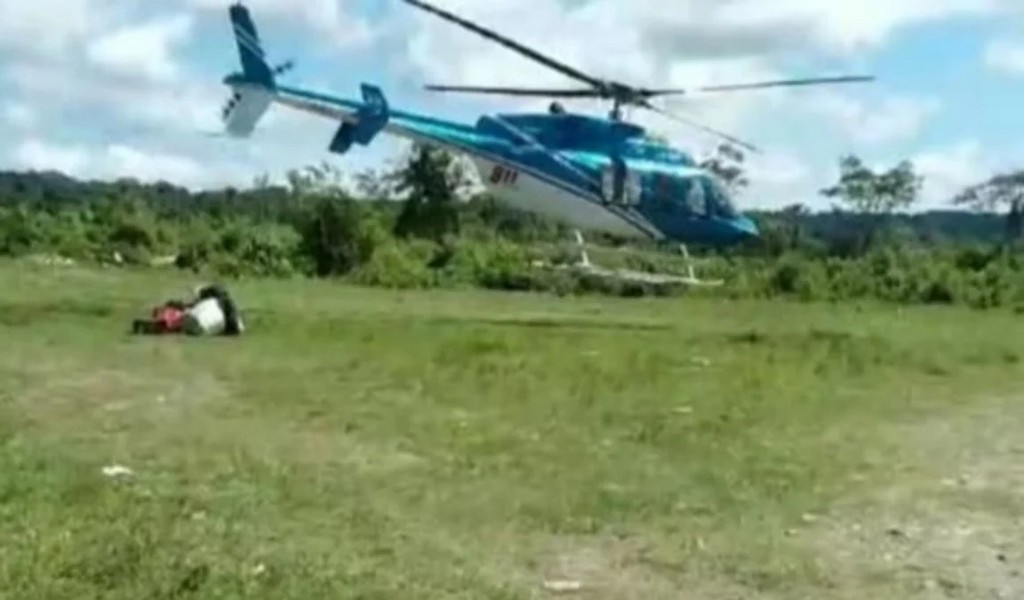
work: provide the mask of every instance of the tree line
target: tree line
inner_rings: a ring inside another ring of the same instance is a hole
[[[565,271],[531,267],[537,261],[562,262],[572,254],[569,225],[512,209],[475,190],[464,164],[446,153],[416,145],[394,170],[361,172],[350,178],[327,163],[289,172],[283,185],[273,185],[263,176],[251,188],[192,192],[166,182],[145,184],[129,179],[108,182],[80,181],[52,172],[0,172],[0,256],[59,255],[80,261],[137,266],[165,264],[219,276],[336,277],[362,284],[395,287],[477,286],[496,289],[628,295],[675,293],[679,290],[605,281]],[[761,239],[729,250],[695,249],[702,274],[727,279],[727,286],[711,293],[737,297],[791,296],[808,300],[837,301],[867,299],[906,303],[962,303],[977,307],[1024,306],[1024,277],[1016,246],[1021,239],[1024,175],[999,175],[968,188],[954,199],[953,210],[916,214],[902,213],[916,202],[923,182],[909,161],[877,172],[855,156],[841,158],[838,181],[820,193],[837,204],[829,211],[814,213],[801,205],[750,213],[763,233]],[[587,238],[609,250],[590,253],[604,264],[651,271],[681,270],[681,258],[646,244],[587,233]],[[739,194],[747,185],[742,154],[726,147],[703,163]]]

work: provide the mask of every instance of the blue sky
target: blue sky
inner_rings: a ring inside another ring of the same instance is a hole
[[[768,78],[851,72],[877,75],[873,84],[700,96],[672,102],[668,107],[753,141],[766,151],[750,164],[753,185],[740,200],[745,207],[772,207],[798,202],[824,207],[816,191],[834,180],[838,155],[853,151],[879,167],[911,158],[926,178],[922,207],[943,206],[956,190],[1001,169],[1024,166],[1024,2],[1014,0],[710,0],[435,0],[438,5],[475,19],[587,71],[641,85],[693,86]],[[389,138],[340,158],[325,152],[334,124],[275,107],[252,139],[242,142],[205,136],[221,127],[216,113],[227,96],[219,79],[238,66],[223,0],[0,0],[0,133],[7,142],[0,152],[0,168],[52,168],[90,179],[133,175],[150,180],[162,178],[193,187],[249,184],[259,173],[279,177],[289,169],[326,160],[350,173],[400,158],[405,146]],[[420,87],[425,82],[540,85],[570,83],[516,55],[396,0],[248,0],[271,57],[297,60],[288,82],[355,96],[361,81],[378,82],[396,106],[473,122],[481,112],[542,108],[546,102],[425,94]],[[700,155],[715,141],[657,116],[634,112],[631,117]],[[601,104],[569,103],[570,110],[605,111]]]

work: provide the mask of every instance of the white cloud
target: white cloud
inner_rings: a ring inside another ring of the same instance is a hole
[[[787,153],[774,153],[766,155],[755,155],[749,159],[748,166],[749,176],[760,185],[781,186],[793,186],[806,182],[812,173],[810,167],[795,154]]]
[[[585,3],[550,0],[533,3],[527,12],[518,0],[435,0],[435,4],[596,74],[638,80],[661,74],[656,67],[678,61],[689,63],[718,58],[766,56],[778,50],[803,47],[845,53],[851,50],[878,47],[903,27],[961,16],[990,14],[1000,9],[1007,0],[780,0],[649,0],[645,2],[622,2],[618,0],[592,0]],[[408,47],[411,60],[429,76],[436,76],[440,70],[457,78],[522,83],[544,71],[525,67],[525,59],[514,59],[510,51],[415,8],[403,6],[401,10],[415,15],[413,35],[409,36]]]
[[[100,155],[99,171],[108,170],[123,176],[131,176],[143,180],[153,181],[162,179],[188,185],[204,184],[215,174],[208,171],[210,165],[202,165],[193,158],[144,150],[121,144],[113,144],[105,148],[105,152]]]
[[[942,104],[937,98],[924,98],[897,96],[884,97],[876,103],[870,103],[847,96],[834,93],[818,93],[808,98],[807,102],[812,109],[827,117],[840,127],[842,132],[856,142],[871,144],[905,140],[912,138],[920,132],[929,119],[938,113]]]
[[[184,41],[191,33],[193,22],[191,16],[183,14],[156,19],[143,23],[129,25],[110,32],[89,43],[85,49],[85,55],[91,62],[109,73],[120,77],[162,82],[171,81],[177,77],[181,67],[173,56],[174,46]]]
[[[749,188],[743,191],[738,199],[741,209],[777,209],[797,203],[811,204],[820,203],[815,197],[818,188],[816,178],[819,174],[802,158],[793,152],[781,150],[769,153],[748,156],[746,162],[747,176],[750,182]]]
[[[995,71],[1019,75],[1024,74],[1024,40],[997,39],[989,43],[985,51],[985,61],[987,66]]]
[[[353,15],[352,11],[346,9],[347,1],[337,0],[248,0],[245,4],[249,9],[261,37],[265,37],[264,31],[266,22],[273,23],[276,18],[289,19],[305,27],[309,27],[321,37],[336,47],[347,48],[369,44],[374,38],[375,33],[369,22]],[[228,4],[223,0],[178,0],[188,7],[204,11],[217,11],[223,14],[226,20]],[[270,47],[266,49],[272,54]]]
[[[780,34],[800,22],[813,33],[814,39],[820,47],[844,52],[877,46],[886,41],[901,28],[955,17],[988,15],[1004,7],[1004,0],[834,0],[829,2],[814,0],[775,0],[769,3],[758,0],[736,0],[720,3],[722,13],[728,22],[738,24],[776,25]]]
[[[985,154],[983,145],[978,140],[966,140],[950,146],[925,151],[912,158],[916,170],[925,178],[921,196],[921,208],[949,207],[951,199],[967,186],[980,182],[992,173],[993,163]]]
[[[53,55],[64,51],[73,43],[84,38],[95,25],[98,18],[99,7],[91,0],[0,0],[0,49],[5,48],[47,55]]]
[[[96,146],[81,144],[60,144],[38,138],[31,138],[20,143],[13,152],[14,160],[21,168],[37,170],[56,170],[72,176],[88,179],[111,179],[128,177],[147,182],[164,180],[183,186],[197,188],[225,178],[230,180],[237,179],[246,169],[230,164],[210,164],[191,157],[119,143]]]
[[[38,116],[34,109],[30,105],[20,102],[8,102],[3,108],[3,116],[5,121],[10,125],[19,129],[28,129],[32,128],[37,124]]]
[[[8,153],[19,168],[52,168],[85,178],[104,178],[133,175],[146,179],[160,177],[192,187],[246,186],[261,172],[277,178],[289,169],[316,163],[328,157],[327,146],[336,126],[329,121],[299,114],[281,107],[272,107],[250,141],[225,140],[205,135],[222,131],[219,111],[229,92],[215,79],[180,78],[176,81],[130,81],[65,62],[21,62],[7,67],[5,74],[10,85],[31,102],[31,112],[37,116],[46,115],[50,130],[56,131],[68,144],[29,138]],[[25,116],[27,106],[0,106],[0,117],[9,121]],[[351,169],[366,166],[366,156],[379,157],[376,148],[345,159]],[[78,141],[97,138],[110,141],[105,145]],[[150,152],[153,147],[165,148],[162,152]]]
[[[79,72],[62,65],[40,65],[26,63],[13,65],[7,69],[7,79],[16,86],[23,95],[33,98],[38,111],[59,115],[68,110],[85,110],[110,117],[110,123],[117,125],[141,125],[163,134],[208,131],[221,128],[218,113],[219,107],[226,97],[225,89],[216,82],[132,81],[85,72]]]
[[[995,148],[988,146],[978,139],[967,139],[958,142],[924,151],[911,158],[916,168],[925,179],[922,194],[923,208],[945,207],[949,209],[952,198],[966,187],[983,182],[997,173],[1019,170],[1024,162],[1024,147],[1008,148]]]
[[[88,161],[88,154],[81,149],[50,144],[33,138],[22,143],[14,150],[14,160],[22,168],[37,170],[54,170],[69,174],[80,173]]]

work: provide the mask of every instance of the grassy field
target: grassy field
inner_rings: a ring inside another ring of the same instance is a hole
[[[577,598],[1016,598],[1024,594],[1024,508],[1024,406],[1022,317],[1008,312],[670,300],[555,299],[542,296],[463,292],[397,293],[310,282],[246,282],[232,287],[245,311],[249,333],[241,339],[134,338],[126,334],[132,318],[199,283],[182,275],[3,265],[0,276],[0,598],[543,598],[561,595]],[[130,475],[104,475],[112,464],[128,467]]]

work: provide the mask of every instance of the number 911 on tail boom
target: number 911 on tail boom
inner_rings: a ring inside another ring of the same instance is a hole
[[[511,206],[565,221],[580,230],[604,231],[620,236],[652,239],[687,244],[726,247],[758,236],[755,224],[738,210],[717,176],[699,167],[692,156],[649,136],[643,127],[620,118],[623,105],[649,109],[756,151],[749,143],[664,111],[651,103],[651,98],[689,92],[681,89],[645,89],[594,77],[421,0],[402,1],[496,42],[586,85],[567,89],[532,89],[464,86],[426,86],[429,90],[559,98],[597,98],[611,101],[612,109],[607,118],[565,111],[556,100],[547,113],[506,113],[480,116],[473,125],[393,109],[378,86],[362,83],[360,100],[282,84],[278,77],[294,67],[291,61],[272,69],[248,8],[238,2],[228,9],[243,70],[225,77],[224,83],[234,91],[222,114],[228,136],[247,138],[270,106],[277,104],[318,115],[339,123],[328,150],[343,155],[355,145],[368,146],[381,132],[467,156],[475,165],[484,184],[495,198]],[[725,91],[867,80],[871,77],[848,76],[704,87],[696,91]],[[683,282],[696,282],[691,273]]]

